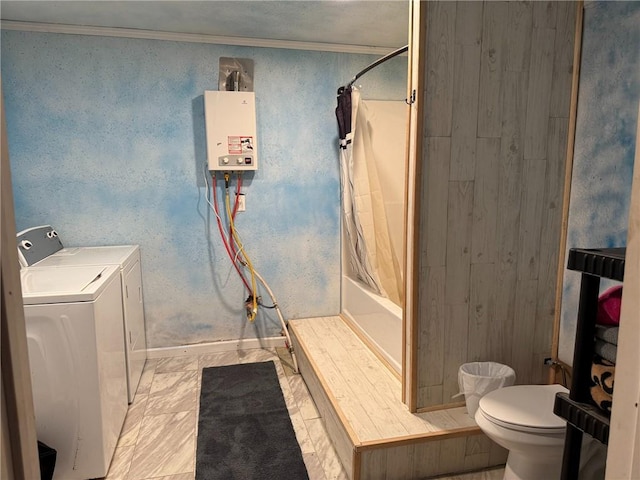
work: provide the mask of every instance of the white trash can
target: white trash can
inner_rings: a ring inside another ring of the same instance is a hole
[[[479,405],[480,399],[486,394],[497,389],[515,384],[516,376],[515,371],[509,366],[494,362],[470,362],[460,366],[458,374],[458,380],[460,392],[458,395],[464,395],[469,416],[474,417]]]

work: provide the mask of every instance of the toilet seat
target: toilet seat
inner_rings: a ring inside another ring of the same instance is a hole
[[[561,385],[522,385],[502,388],[489,393],[481,398],[479,404],[479,409],[485,418],[495,424],[510,429],[525,432],[541,434],[560,434],[564,432],[566,427],[566,421],[553,413],[553,408],[556,393],[569,391]]]

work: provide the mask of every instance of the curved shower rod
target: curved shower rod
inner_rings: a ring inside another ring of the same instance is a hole
[[[406,45],[393,51],[377,60],[371,64],[355,75],[351,81],[346,85],[338,88],[338,95],[343,94],[344,90],[352,86],[355,82],[358,79],[366,73],[377,66],[394,57],[408,51],[408,45]]]

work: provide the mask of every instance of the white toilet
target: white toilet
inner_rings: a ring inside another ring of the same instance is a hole
[[[552,480],[560,478],[566,425],[566,421],[553,413],[553,409],[556,393],[569,391],[561,385],[522,385],[502,388],[491,392],[481,398],[475,417],[477,424],[488,437],[509,451],[504,477],[505,480],[536,480],[545,479]]]

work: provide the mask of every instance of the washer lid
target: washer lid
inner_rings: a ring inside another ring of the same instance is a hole
[[[97,298],[111,279],[119,273],[119,266],[88,266],[46,267],[29,267],[21,269],[21,279],[23,298],[23,304],[28,305],[59,303],[82,302],[92,301]]]
[[[55,266],[78,265],[105,265],[116,264],[124,266],[130,261],[134,255],[137,259],[139,247],[136,245],[123,245],[119,246],[79,247],[66,248],[62,249],[38,262],[35,266]]]
[[[566,421],[553,413],[556,392],[569,392],[566,388],[560,385],[521,385],[502,388],[489,393],[480,399],[479,408],[488,416],[494,419],[500,424],[506,426],[512,425],[538,429],[558,430],[566,428]]]

